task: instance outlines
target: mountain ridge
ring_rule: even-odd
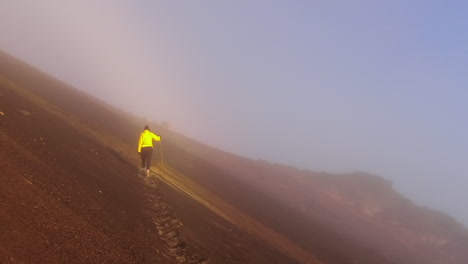
[[[282,165],[248,159],[207,146],[152,123],[151,127],[163,133],[166,172],[171,168],[187,179],[180,182],[189,185],[189,180],[196,183],[195,191],[203,189],[212,194],[213,202],[217,199],[275,232],[323,263],[465,263],[468,258],[463,249],[468,245],[466,230],[457,222],[443,214],[417,206],[393,190],[391,183],[380,177],[360,172],[339,175],[335,174],[302,170]],[[47,76],[5,54],[0,53],[1,100],[0,111],[4,112],[1,122],[4,159],[16,163],[21,161],[11,159],[5,149],[13,149],[15,154],[56,164],[71,177],[69,183],[78,180],[81,192],[87,192],[85,185],[95,191],[92,197],[101,191],[96,187],[107,186],[104,193],[120,190],[129,199],[140,205],[144,213],[133,212],[149,223],[152,216],[148,198],[137,193],[154,193],[137,180],[121,173],[121,169],[131,175],[139,162],[134,145],[144,120],[134,117],[103,102]],[[221,216],[224,206],[210,210],[211,204],[199,205],[184,195],[179,187],[170,188],[167,183],[153,183],[175,201],[165,201],[179,216],[172,219],[190,227],[179,229],[178,233],[185,233],[186,244],[204,248],[198,254],[211,255],[212,263],[248,263],[254,259],[259,263],[271,263],[275,259],[282,259],[283,263],[301,262],[300,258],[293,260],[294,256],[285,257],[282,253],[274,253],[281,245],[257,241],[261,236],[217,219],[207,209]],[[176,257],[183,261],[182,256],[145,251],[146,260],[130,255],[114,255],[130,261],[146,261],[157,257],[162,263]],[[24,150],[10,142],[22,142],[31,129],[40,134],[56,135],[64,139],[38,136]],[[79,205],[77,216],[88,213],[98,201],[93,198]],[[59,163],[53,153],[66,150],[79,159],[68,160],[61,157]],[[24,178],[18,190],[23,189],[37,183],[33,178]],[[108,241],[117,241],[125,237],[129,241],[136,239],[124,231]],[[209,237],[202,231],[208,223],[215,223],[214,233]],[[145,238],[164,249],[162,237]],[[206,223],[187,213],[188,211],[205,215]],[[59,205],[68,203],[66,192],[61,191]],[[10,164],[4,163],[10,174],[21,177]],[[105,166],[95,159],[117,166],[108,173]],[[0,238],[0,256],[12,250],[3,247]],[[108,198],[106,204],[121,200],[115,195]],[[114,228],[101,220],[100,225],[110,231]],[[247,250],[246,244],[258,249],[258,254]],[[116,215],[113,210],[107,208],[104,215]],[[222,243],[215,243],[221,234],[226,240]],[[148,224],[148,230],[158,233],[157,228]],[[57,127],[42,126],[47,123],[58,123]],[[132,191],[124,191],[126,183],[132,186]],[[71,131],[83,140],[74,141]],[[183,204],[191,204],[198,209],[185,208]],[[225,231],[235,228],[240,235]],[[60,174],[51,173],[51,181]],[[58,189],[67,189],[65,181]],[[163,169],[163,177],[165,168],[158,165],[153,169]],[[85,171],[86,166],[97,171]],[[45,168],[41,174],[50,173]],[[235,249],[231,243],[240,245]],[[140,243],[147,245],[144,238]],[[50,188],[45,182],[43,188]],[[124,211],[131,211],[129,205]]]

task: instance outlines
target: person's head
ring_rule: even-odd
[[[149,126],[147,125],[145,125],[144,130],[150,130]]]

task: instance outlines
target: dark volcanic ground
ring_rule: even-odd
[[[143,185],[134,177],[136,170],[132,164],[121,162],[95,140],[83,135],[66,123],[9,90],[0,87],[0,104],[4,115],[1,120],[0,155],[1,169],[0,202],[2,210],[0,212],[0,242],[2,263],[113,263],[172,262],[154,253],[162,244],[149,214],[145,212],[145,207],[150,207],[143,192]]]
[[[122,115],[118,116],[114,110],[79,92],[71,90],[60,83],[4,55],[0,69],[0,263],[169,263],[297,263],[255,237],[244,232],[188,196],[165,185],[154,175],[146,179],[138,175],[136,155],[132,160],[125,154],[135,147],[139,129]]]

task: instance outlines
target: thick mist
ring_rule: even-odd
[[[56,0],[37,1],[5,0],[0,3],[0,49],[5,51],[80,89],[125,110],[154,121],[168,120],[174,130],[205,143],[240,155],[316,170],[343,172],[358,170],[381,175],[393,182],[398,190],[418,203],[444,211],[468,225],[468,212],[464,203],[468,198],[468,149],[466,116],[468,43],[466,33],[468,4],[450,5],[436,1],[393,1],[386,4],[373,1],[315,1],[311,2],[263,1],[241,3],[212,1],[183,2],[165,1],[76,1],[72,3]]]

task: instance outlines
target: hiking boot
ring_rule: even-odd
[[[150,174],[150,170],[148,168],[146,171],[146,176],[149,176]]]

